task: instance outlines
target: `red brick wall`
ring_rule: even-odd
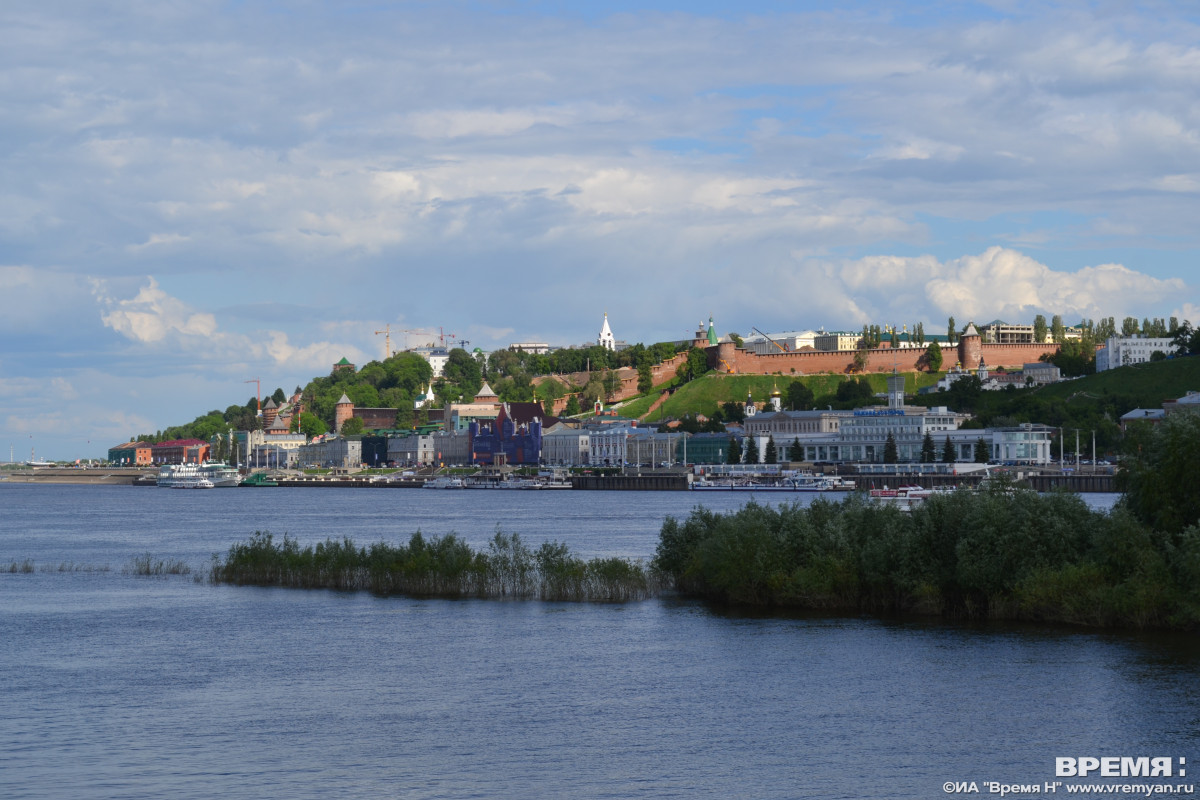
[[[714,348],[708,348],[709,366],[722,372],[746,374],[772,374],[795,375],[825,373],[848,373],[853,363],[855,353],[851,351],[827,352],[807,351],[758,355],[737,348],[731,343],[723,343]],[[978,348],[979,356],[967,359],[963,366],[970,369],[977,367],[980,355],[988,367],[1019,367],[1025,363],[1037,361],[1043,353],[1056,353],[1059,348],[1057,344],[1019,344],[1015,345],[981,344]],[[915,371],[925,352],[923,348],[902,348],[894,350],[884,347],[867,351],[866,372]],[[954,348],[945,348],[943,352],[943,369],[951,366],[962,357]]]

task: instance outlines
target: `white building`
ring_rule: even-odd
[[[815,331],[788,331],[764,335],[756,333],[743,337],[743,347],[746,351],[759,355],[765,355],[787,351],[792,352],[804,349],[816,349],[815,340],[820,334]]]
[[[814,346],[816,350],[826,352],[836,352],[856,350],[863,335],[859,332],[834,331],[822,333],[814,338]]]
[[[449,358],[449,351],[443,347],[418,347],[409,351],[420,355],[428,361],[432,369],[432,378],[435,380],[443,375],[443,369]]]
[[[1145,337],[1138,335],[1109,337],[1104,347],[1096,352],[1096,372],[1102,371],[1128,365],[1148,362],[1156,350],[1168,355],[1175,351],[1173,338],[1165,337]]]

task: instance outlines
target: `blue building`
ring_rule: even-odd
[[[507,464],[538,464],[542,449],[542,420],[536,417],[525,423],[519,423],[514,419],[508,403],[504,403],[494,421],[486,422],[472,421],[469,426],[471,463],[490,466],[501,466]]]

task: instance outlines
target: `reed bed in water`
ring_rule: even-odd
[[[361,548],[348,538],[327,540],[304,548],[286,534],[278,541],[270,532],[256,531],[248,542],[233,545],[223,560],[215,556],[209,578],[215,583],[370,591],[378,594],[460,598],[466,597],[530,599],[584,602],[623,602],[648,598],[656,594],[659,586],[652,572],[640,562],[617,558],[582,559],[571,554],[566,545],[548,541],[535,550],[526,545],[517,534],[497,532],[485,549],[477,551],[453,534],[427,539],[417,531],[405,546],[379,542]]]
[[[178,559],[157,559],[148,553],[136,556],[130,560],[122,570],[124,574],[143,576],[186,575],[191,574],[191,567],[185,562]]]

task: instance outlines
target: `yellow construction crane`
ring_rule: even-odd
[[[390,342],[390,323],[385,325],[385,330],[378,330],[374,332],[376,335],[385,334],[385,360],[391,357],[392,354]]]

